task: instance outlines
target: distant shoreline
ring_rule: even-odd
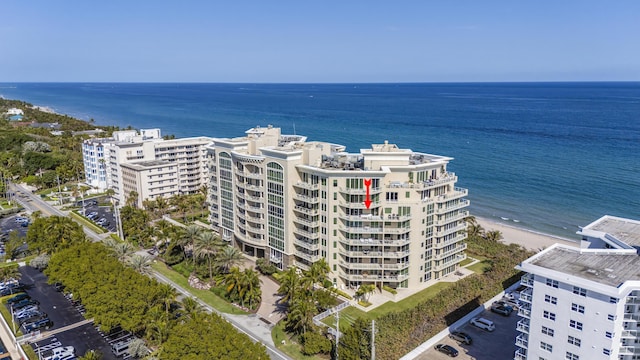
[[[503,237],[503,242],[510,244],[517,244],[522,246],[529,250],[538,251],[548,247],[556,243],[559,243],[571,246],[577,247],[581,244],[579,239],[571,239],[544,233],[516,226],[499,223],[486,218],[476,217],[477,222],[487,231],[497,230],[501,232]]]

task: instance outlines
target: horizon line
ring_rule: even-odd
[[[370,82],[272,82],[268,81],[262,82],[226,82],[204,81],[12,81],[8,82],[2,81],[0,84],[202,84],[257,85],[356,85],[360,84],[367,85],[388,85],[411,84],[556,84],[579,83],[640,83],[640,80],[542,80],[540,81],[417,81],[413,82],[409,81],[387,82],[383,81],[379,82],[374,81]]]

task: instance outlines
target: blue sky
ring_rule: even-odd
[[[604,1],[358,1],[148,1],[2,0],[0,28],[0,82],[76,81],[185,82],[415,82],[480,81],[636,81],[640,80],[640,0]]]

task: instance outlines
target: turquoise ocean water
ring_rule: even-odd
[[[0,84],[0,94],[6,98],[22,100],[86,120],[94,119],[97,124],[139,128],[160,127],[164,134],[174,134],[178,137],[203,135],[217,137],[239,136],[250,127],[270,124],[281,127],[284,133],[304,134],[311,140],[321,140],[344,144],[352,152],[386,140],[412,150],[455,157],[449,167],[459,175],[459,186],[468,188],[472,214],[527,229],[575,239],[578,226],[585,225],[605,214],[640,219],[640,83],[490,83],[450,84],[178,84],[92,83],[38,83]]]

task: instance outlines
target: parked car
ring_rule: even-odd
[[[471,336],[466,333],[458,331],[454,331],[450,333],[449,337],[452,339],[465,344],[470,345],[472,344],[472,340]]]
[[[39,305],[39,301],[38,301],[34,299],[27,298],[20,301],[14,302],[10,305],[13,310],[15,311],[31,305]]]
[[[28,305],[30,306],[23,307],[23,308],[13,312],[13,316],[16,317],[20,317],[24,314],[32,312],[39,311],[39,306],[37,305]]]
[[[33,322],[41,319],[48,318],[48,315],[43,312],[37,311],[35,312],[28,313],[23,316],[24,317],[18,318],[16,320],[21,326],[24,322],[25,323]]]
[[[470,323],[475,326],[481,329],[491,332],[495,330],[495,324],[490,320],[484,318],[478,317],[471,319]]]
[[[504,307],[506,306],[492,306],[491,309],[492,312],[505,316],[509,316],[513,310],[510,306]]]
[[[104,225],[107,221],[107,219],[105,218],[100,218],[97,222],[96,220],[96,224],[100,225]]]
[[[20,284],[16,284],[18,285],[14,285],[8,286],[0,290],[0,296],[7,296],[9,295],[18,293],[23,291],[24,289],[22,285]]]
[[[7,302],[8,304],[12,304],[23,300],[26,299],[30,299],[30,296],[26,293],[20,293],[8,299]]]
[[[94,212],[89,213],[87,216],[89,219],[93,220],[98,217],[98,213],[94,211]]]
[[[22,328],[24,329],[24,333],[30,333],[37,330],[44,328],[44,329],[48,329],[52,327],[53,326],[53,322],[47,317],[47,318],[40,319],[33,322],[29,322],[22,324]]]
[[[435,349],[441,352],[450,356],[451,357],[457,357],[458,355],[458,350],[456,349],[452,346],[444,344],[439,344],[435,346]]]

